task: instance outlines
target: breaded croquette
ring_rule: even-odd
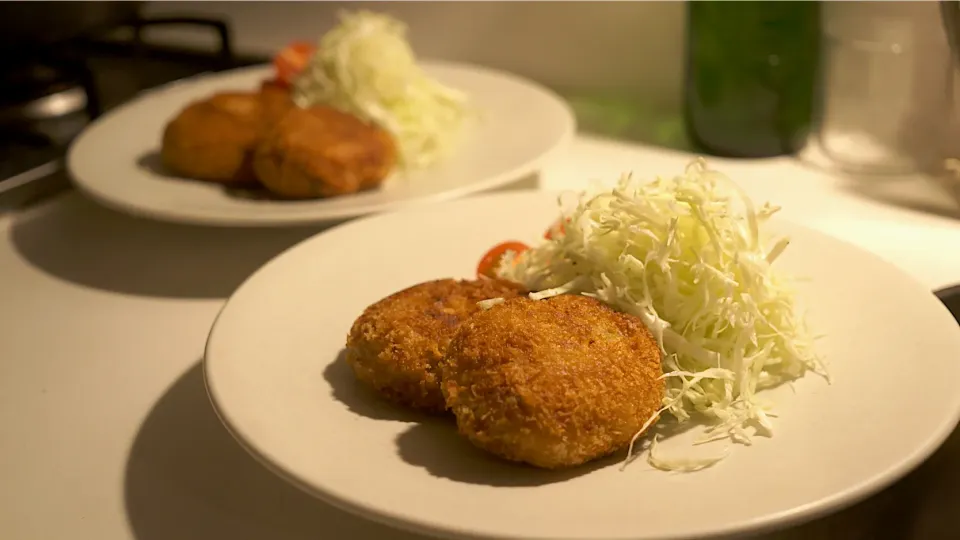
[[[252,152],[257,142],[261,128],[262,105],[258,93],[229,92],[217,94],[207,99],[191,103],[166,125],[162,138],[161,157],[164,164],[172,172],[190,178],[228,184],[251,183],[256,181],[252,164]]]
[[[460,324],[481,309],[476,302],[494,298],[513,298],[522,293],[518,286],[507,282],[494,280],[458,281],[450,278],[418,284],[391,295],[369,306],[354,323],[347,339],[346,357],[359,380],[371,386],[392,402],[422,410],[439,412],[445,410],[437,365],[443,356],[450,341]]]
[[[276,81],[270,80],[266,80],[262,82],[259,94],[262,107],[262,131],[261,135],[266,135],[273,126],[277,124],[294,105],[289,89]]]
[[[459,432],[479,447],[509,460],[551,469],[575,466],[612,453],[624,447],[660,407],[665,389],[661,376],[661,352],[655,339],[639,318],[614,311],[597,300],[583,296],[565,295],[537,301],[524,297],[510,299],[470,318],[456,333],[441,364],[442,388],[447,407],[455,413]]]
[[[316,106],[308,108],[292,107],[264,137],[257,147],[253,165],[260,182],[271,192],[282,197],[294,199],[306,199],[349,194],[379,186],[392,170],[397,160],[397,150],[392,136],[380,127],[365,122],[354,116],[327,106]]]

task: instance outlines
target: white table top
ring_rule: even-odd
[[[73,192],[20,214],[0,218],[0,299],[4,308],[0,342],[0,538],[14,540],[96,539],[101,540],[254,540],[415,538],[337,511],[285,484],[248,457],[221,427],[207,400],[199,366],[207,331],[224,300],[245,277],[272,256],[317,230],[222,230],[169,225],[130,218],[102,208]],[[845,187],[841,181],[784,159],[745,162],[713,161],[754,195],[784,205],[784,215],[868,248],[900,265],[932,289],[960,281],[960,220],[875,201],[898,192],[898,204],[926,205],[937,213],[951,210],[921,185]],[[593,177],[613,181],[621,170],[633,170],[640,175],[678,171],[690,156],[581,137],[545,169],[540,183],[546,190],[576,188]]]

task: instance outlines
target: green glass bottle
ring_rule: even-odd
[[[688,1],[687,53],[684,113],[688,135],[699,151],[729,157],[766,157],[795,153],[803,144],[811,124],[820,53],[820,2],[765,1],[738,2],[718,0]]]

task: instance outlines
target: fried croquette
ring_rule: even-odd
[[[289,88],[273,80],[266,80],[262,82],[259,94],[262,107],[262,135],[266,135],[282,118],[294,105]]]
[[[258,93],[229,92],[217,94],[209,98],[191,103],[166,125],[162,138],[161,157],[164,165],[173,172],[189,178],[227,184],[254,183],[256,179],[252,165],[252,153],[258,140],[261,129],[262,104]]]
[[[253,165],[260,182],[271,192],[284,198],[303,199],[335,196],[353,193],[379,186],[392,170],[397,160],[397,150],[393,139],[389,133],[379,127],[328,106],[317,106],[307,108],[291,107],[257,146]]]
[[[659,408],[666,388],[661,378],[661,352],[655,339],[639,318],[614,311],[595,299],[576,295],[564,295],[538,301],[523,297],[508,300],[472,317],[459,328],[441,362],[442,388],[447,407],[455,414],[459,432],[480,448],[511,461],[524,462],[541,468],[554,469],[575,466],[612,453],[624,447]]]
[[[508,282],[493,280],[461,281],[445,279],[419,284],[393,294],[369,306],[354,323],[346,342],[346,358],[358,379],[372,387],[392,402],[427,411],[439,412],[445,410],[437,366],[454,334],[461,323],[480,310],[476,302],[494,298],[512,298],[522,293],[519,287]]]

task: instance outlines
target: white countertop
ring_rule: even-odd
[[[61,540],[65,538],[108,540],[253,540],[415,538],[337,511],[285,484],[248,457],[221,427],[209,405],[198,365],[207,331],[223,301],[244,277],[277,253],[317,230],[222,230],[169,225],[130,218],[102,208],[73,192],[20,214],[0,218],[0,299],[4,308],[0,337],[0,534],[4,540]],[[940,215],[952,211],[951,204],[922,182],[886,180],[851,184],[784,159],[741,162],[713,160],[714,166],[734,177],[754,196],[783,205],[785,216],[858,244],[887,258],[933,289],[960,282],[960,220]],[[582,187],[592,177],[612,181],[625,169],[642,176],[677,171],[690,159],[686,155],[579,137],[568,152],[552,161],[541,176],[541,187],[552,190]]]

